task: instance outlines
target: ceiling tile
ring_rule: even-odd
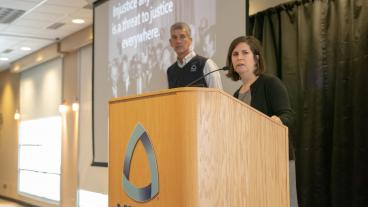
[[[19,40],[17,39],[11,38],[1,37],[0,35],[0,53],[1,55],[3,51],[9,49],[13,49],[11,48],[19,42]]]
[[[45,4],[43,4],[34,10],[34,12],[49,12],[51,11],[56,14],[67,14],[72,13],[78,10],[79,9],[78,7],[66,6],[57,6]]]
[[[34,28],[38,29],[45,28],[50,25],[54,23],[51,21],[43,21],[33,20],[21,19],[14,24],[17,26],[22,26],[30,28]]]
[[[6,28],[10,25],[7,24],[0,24],[0,33]]]
[[[93,18],[92,10],[82,8],[89,3],[85,0],[0,0],[0,7],[26,10],[25,14],[15,21],[9,24],[0,24],[0,57],[6,56],[11,60],[7,61],[0,61],[0,71],[8,68],[10,63],[15,61],[42,48],[55,42],[57,37],[61,39],[92,24]],[[45,29],[49,26],[58,22],[66,23],[65,25],[55,30]],[[81,18],[85,19],[86,23],[80,25],[71,23],[72,18]],[[31,47],[32,51],[23,51],[19,49],[23,46]],[[11,49],[11,52],[5,54],[1,54],[3,50]]]
[[[76,10],[73,14],[72,12],[69,16],[73,18],[87,18],[91,19],[93,18],[93,14],[92,10],[86,9],[80,9]]]
[[[49,5],[53,5],[66,6],[70,6],[77,7],[81,8],[88,4],[85,0],[48,0],[47,3]]]
[[[8,8],[17,9],[25,10],[26,11],[32,8],[37,5],[37,2],[28,2],[17,0],[0,0],[0,7]]]
[[[46,29],[39,29],[30,27],[18,26],[11,26],[7,28],[6,31],[9,34],[16,34],[20,36],[23,35],[27,37],[32,37],[35,39],[54,39],[58,37],[48,30]]]
[[[12,2],[19,2],[17,1],[22,2],[32,2],[39,3],[46,0],[16,0]]]
[[[45,19],[47,20],[54,21],[63,17],[65,17],[65,14],[61,14],[51,13],[51,11],[47,12],[40,12],[32,11],[24,16],[24,19],[35,20],[44,21]]]

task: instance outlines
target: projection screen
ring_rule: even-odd
[[[246,14],[246,0],[225,1],[221,0],[112,0],[108,1],[98,1],[94,6],[93,91],[93,166],[107,166],[108,158],[108,102],[110,98],[143,93],[158,90],[167,89],[166,69],[175,62],[176,56],[169,44],[170,32],[170,26],[174,23],[180,21],[188,23],[191,27],[193,40],[192,47],[197,54],[213,59],[220,68],[225,65],[228,46],[235,37],[245,34]],[[230,93],[234,91],[234,84],[222,75],[224,90]]]

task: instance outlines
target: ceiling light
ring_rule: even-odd
[[[16,112],[14,114],[14,118],[15,120],[19,120],[20,118],[20,114],[17,109]]]
[[[65,114],[68,110],[68,106],[67,105],[63,103],[64,104],[59,105],[59,111],[61,114]]]
[[[9,59],[10,58],[4,57],[0,57],[0,61],[8,61]]]
[[[32,49],[29,47],[21,47],[20,49],[24,51],[30,51]]]
[[[12,68],[12,72],[19,72],[21,67],[19,64],[17,64]]]
[[[76,24],[81,24],[85,23],[85,20],[83,19],[73,19],[72,22]]]
[[[43,60],[45,58],[41,55],[39,55],[36,59],[37,62],[39,62]]]
[[[79,111],[79,104],[77,101],[73,103],[72,106],[72,110],[75,112]]]

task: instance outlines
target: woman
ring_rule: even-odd
[[[261,52],[261,46],[258,40],[251,36],[246,37],[244,36],[240,36],[232,41],[228,51],[227,60],[227,66],[230,69],[227,75],[229,77],[234,81],[241,80],[243,84],[234,94],[234,97],[239,99],[260,111],[269,116],[274,120],[287,126],[290,126],[293,112],[290,106],[287,90],[281,81],[276,77],[271,75],[265,74],[265,67],[263,55]]]
[[[251,36],[242,36],[233,40],[229,48],[227,58],[227,66],[230,69],[227,75],[229,77],[234,81],[241,80],[243,84],[234,94],[234,96],[272,118],[272,119],[289,127],[292,121],[293,112],[290,106],[288,94],[286,89],[282,82],[276,77],[271,75],[265,74],[265,67],[263,55],[261,51],[261,46],[258,40]],[[292,158],[289,162],[290,194],[290,207],[298,207],[297,200],[295,170],[295,162],[292,160],[293,156],[293,151],[289,149],[289,158]],[[288,148],[292,149],[291,141]]]

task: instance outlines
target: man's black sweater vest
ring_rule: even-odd
[[[185,87],[186,86],[193,81],[203,76],[203,70],[207,60],[207,58],[197,55],[194,57],[182,68],[179,67],[176,62],[168,68],[167,73],[168,80],[169,84],[169,88]],[[200,80],[199,80],[191,86],[200,87],[208,87],[208,86],[204,78]]]

